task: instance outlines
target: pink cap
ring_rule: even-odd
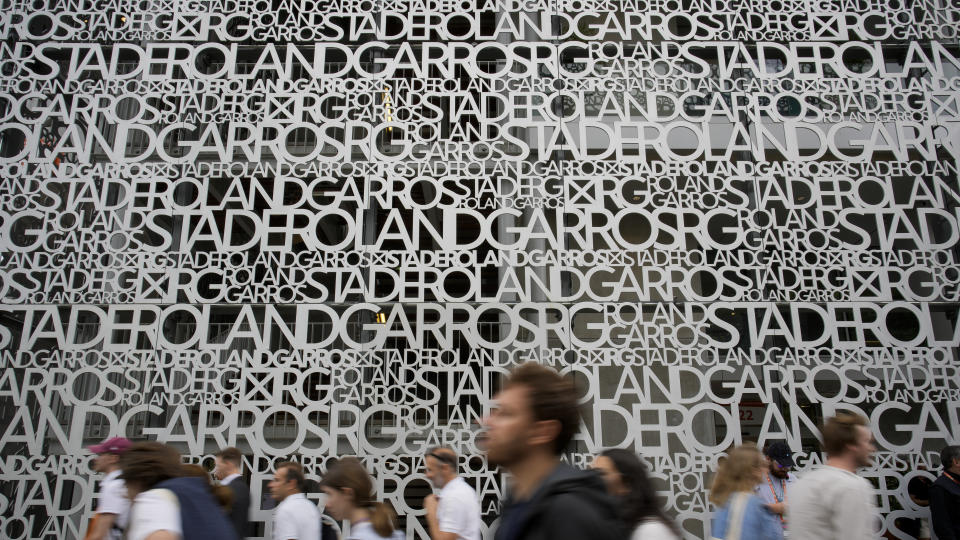
[[[88,447],[88,450],[96,454],[102,454],[106,453],[117,454],[122,454],[132,446],[132,442],[127,439],[122,437],[115,437],[106,440],[99,444]]]

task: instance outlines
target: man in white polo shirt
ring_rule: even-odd
[[[872,455],[876,450],[866,417],[858,414],[840,413],[825,421],[822,431],[823,448],[828,456],[825,465],[814,470],[806,472],[794,485],[790,493],[791,502],[787,508],[790,538],[794,540],[877,540],[879,517],[875,503],[875,492],[870,482],[856,474],[857,468],[871,466]]]
[[[273,480],[269,484],[271,495],[278,503],[274,513],[273,532],[273,540],[320,540],[320,533],[321,515],[317,506],[306,498],[303,492],[305,487],[305,480],[302,467],[298,463],[290,462],[284,462],[277,465]]]
[[[119,465],[120,455],[130,448],[132,444],[127,438],[115,437],[106,440],[97,445],[91,446],[87,449],[97,455],[93,467],[95,471],[106,475],[100,483],[98,503],[94,516],[89,525],[85,540],[120,540],[127,523],[130,504],[124,481],[120,479],[121,471]]]
[[[458,475],[456,453],[448,447],[435,447],[428,452],[425,459],[426,475],[435,488],[440,489],[439,495],[430,494],[424,502],[429,530],[432,540],[481,540],[480,504],[476,492]]]

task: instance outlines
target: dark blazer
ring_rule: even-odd
[[[240,476],[232,480],[227,486],[233,493],[233,501],[229,517],[236,531],[238,538],[244,538],[250,535],[249,526],[249,518],[250,498],[249,489],[247,485]]]
[[[229,540],[234,537],[235,532],[228,519],[213,497],[206,479],[191,477],[181,477],[163,481],[152,487],[158,489],[162,488],[171,490],[177,497],[179,504],[183,540]]]
[[[960,477],[944,472],[934,483],[930,488],[931,525],[939,540],[960,540]]]

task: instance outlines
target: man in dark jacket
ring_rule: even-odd
[[[960,540],[960,446],[947,446],[941,452],[941,464],[943,468],[943,472],[929,489],[932,528],[939,540]]]
[[[496,540],[611,540],[625,538],[614,503],[607,494],[601,476],[593,471],[582,471],[561,463],[560,456],[578,430],[579,420],[576,389],[572,383],[546,367],[530,363],[515,369],[496,398],[496,406],[484,420],[488,461],[505,469],[512,475],[511,491],[502,509]]]
[[[216,466],[214,474],[222,484],[230,488],[233,493],[233,501],[229,517],[239,538],[243,538],[249,535],[249,514],[250,500],[249,489],[243,480],[241,473],[241,467],[242,455],[238,449],[233,447],[228,447],[216,454],[215,459]]]

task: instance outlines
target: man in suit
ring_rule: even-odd
[[[939,540],[960,540],[960,446],[954,445],[945,447],[941,452],[941,464],[944,472],[938,477],[929,490],[930,505],[934,532]]]
[[[237,533],[238,538],[245,538],[249,533],[249,513],[250,501],[249,488],[242,478],[241,469],[242,454],[237,448],[229,447],[222,450],[215,455],[215,466],[214,474],[221,483],[230,488],[233,493],[233,502],[229,516]]]

